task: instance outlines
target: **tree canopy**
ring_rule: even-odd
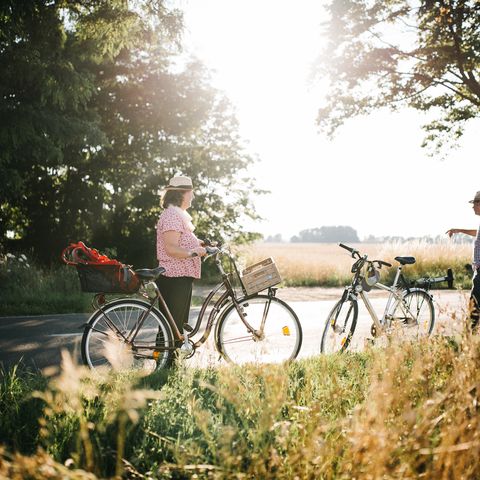
[[[21,1],[9,0],[0,5],[0,62],[2,66],[0,81],[0,241],[11,248],[32,249],[39,259],[47,262],[59,255],[61,248],[71,241],[84,240],[99,248],[114,247],[121,258],[132,263],[153,263],[155,256],[155,223],[160,212],[159,193],[174,174],[186,174],[193,178],[196,189],[195,209],[199,236],[236,236],[242,215],[255,217],[250,195],[256,191],[245,170],[252,160],[243,147],[233,109],[223,95],[210,86],[208,75],[203,66],[181,54],[182,14],[177,10],[168,8],[165,0],[141,0],[134,2],[119,0],[41,0]]]
[[[394,110],[406,106],[423,111],[431,111],[436,118],[424,126],[426,134],[423,146],[430,145],[437,151],[450,142],[454,144],[463,133],[466,122],[480,115],[480,2],[473,0],[331,0],[328,7],[330,18],[327,25],[328,42],[316,68],[318,78],[329,78],[330,85],[325,103],[319,110],[318,124],[330,134],[348,118],[384,107]]]

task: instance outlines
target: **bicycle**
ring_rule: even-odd
[[[233,282],[233,275],[240,279],[240,275],[232,255],[226,250],[216,247],[207,247],[207,257],[213,257],[223,280],[209,293],[202,305],[194,327],[185,324],[181,333],[178,329],[155,281],[166,270],[161,268],[134,270],[141,283],[139,293],[145,299],[125,298],[106,303],[104,294],[98,293],[94,298],[95,311],[85,326],[81,347],[83,362],[91,368],[118,366],[139,368],[150,371],[170,365],[177,349],[176,342],[182,342],[180,349],[183,357],[190,358],[209,336],[215,323],[214,337],[216,349],[225,360],[231,363],[256,362],[261,361],[272,362],[291,361],[297,357],[302,343],[302,329],[296,314],[288,304],[276,297],[277,288],[269,287],[266,294],[255,293],[248,295],[240,280],[241,291],[238,297]],[[222,264],[221,258],[225,256],[233,267],[232,272],[227,273]],[[205,317],[207,317],[205,332],[196,341],[192,339],[199,331]],[[165,315],[155,306],[158,300]]]
[[[369,260],[367,255],[361,255],[358,250],[340,243],[340,247],[346,249],[355,260],[350,271],[354,274],[351,284],[345,288],[341,298],[332,309],[327,318],[321,341],[321,353],[331,353],[345,351],[349,346],[356,328],[358,317],[358,296],[362,300],[372,320],[372,325],[370,331],[374,339],[383,335],[409,339],[430,335],[433,329],[435,320],[435,313],[432,297],[429,293],[430,286],[446,281],[451,289],[453,284],[453,275],[450,268],[446,276],[433,278],[426,277],[409,284],[403,275],[402,270],[405,265],[414,264],[416,258],[407,256],[399,256],[394,258],[399,264],[392,285],[387,286],[379,282],[380,276],[379,270],[384,266],[391,267],[390,263],[380,260]],[[378,317],[366,293],[373,287],[389,292],[389,296],[382,317]]]

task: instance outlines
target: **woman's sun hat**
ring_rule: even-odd
[[[182,176],[176,176],[171,178],[168,185],[164,189],[162,193],[165,194],[167,191],[174,190],[184,191],[193,190],[193,186],[192,181],[190,177]]]

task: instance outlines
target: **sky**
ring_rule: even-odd
[[[431,157],[420,147],[424,134],[420,127],[428,118],[423,114],[410,109],[395,113],[384,111],[347,121],[331,141],[319,131],[314,121],[327,85],[321,79],[311,82],[312,66],[326,39],[322,35],[322,24],[326,19],[322,0],[177,0],[177,4],[185,14],[185,43],[187,51],[202,61],[211,71],[212,84],[223,91],[235,107],[247,150],[258,159],[248,170],[258,187],[271,192],[254,199],[257,212],[263,217],[262,221],[246,222],[245,229],[260,232],[266,236],[280,233],[287,240],[301,230],[326,225],[350,225],[363,238],[369,235],[430,236],[443,235],[448,228],[477,228],[479,221],[468,202],[480,188],[478,145],[479,121],[471,123],[457,149],[449,152],[446,158]]]

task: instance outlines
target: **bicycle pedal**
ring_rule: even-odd
[[[179,350],[181,355],[187,357],[193,353],[193,348],[191,344],[189,343],[183,343]]]

